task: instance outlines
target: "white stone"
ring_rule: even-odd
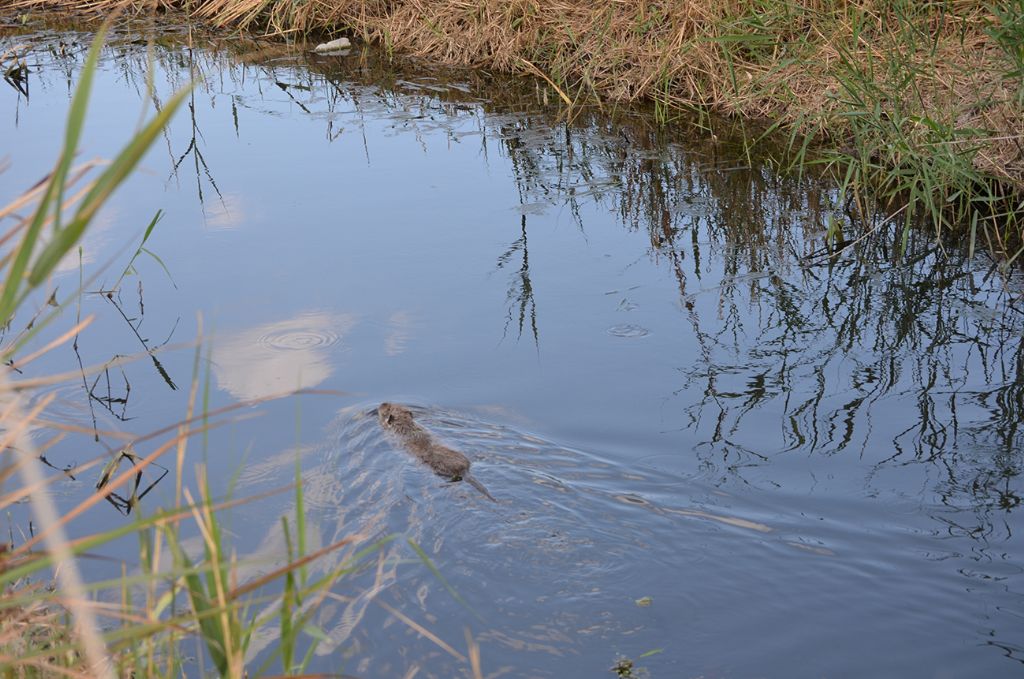
[[[319,44],[314,48],[314,52],[320,53],[329,52],[345,49],[351,47],[350,39],[342,37],[328,42]]]

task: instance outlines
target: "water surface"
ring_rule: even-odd
[[[346,391],[348,396],[306,395],[245,410],[263,416],[234,423],[192,446],[193,461],[206,460],[216,492],[255,493],[289,483],[299,453],[314,541],[326,545],[344,535],[399,536],[369,557],[367,569],[339,583],[317,622],[328,634],[313,669],[369,676],[468,676],[466,630],[478,644],[487,676],[601,676],[621,654],[659,677],[1010,676],[1024,670],[1024,554],[1020,500],[1024,371],[1021,275],[914,231],[903,254],[893,226],[878,220],[868,236],[830,256],[824,236],[831,225],[853,240],[858,232],[833,187],[813,177],[779,174],[769,156],[748,154],[723,120],[658,129],[639,111],[583,111],[570,118],[537,83],[389,61],[370,51],[320,59],[271,43],[237,40],[188,45],[184,35],[167,35],[152,49],[154,89],[147,86],[147,46],[135,34],[120,33],[104,53],[81,155],[110,157],[141,117],[197,74],[204,78],[163,137],[51,284],[72,300],[54,327],[60,333],[81,313],[98,315],[77,345],[85,366],[203,336],[210,408],[302,387]],[[26,43],[27,87],[0,86],[0,123],[10,168],[0,176],[4,199],[37,181],[51,166],[89,35],[38,31],[3,37],[0,50]],[[52,416],[103,430],[143,433],[183,417],[193,376],[193,350],[167,351],[62,387]],[[377,426],[372,409],[384,400],[408,403],[426,428],[473,459],[475,474],[499,500],[493,504],[466,484],[448,484],[416,464]],[[286,494],[231,512],[235,545],[269,571],[284,552],[278,517],[293,508]],[[48,462],[63,468],[120,445],[104,435],[72,437],[47,451]],[[27,367],[29,377],[74,369],[79,357],[68,346]],[[132,269],[121,277],[144,229],[159,208],[162,218]],[[59,499],[69,505],[93,486],[85,477],[62,484]],[[142,501],[150,510],[174,497],[169,483],[161,483]],[[126,520],[111,506],[91,514],[109,527]],[[445,581],[425,567],[409,541],[421,546]],[[253,644],[258,657],[272,639]]]

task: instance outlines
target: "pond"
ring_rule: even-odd
[[[395,60],[363,48],[325,58],[270,42],[165,29],[154,48],[136,34],[117,33],[103,52],[80,158],[112,157],[139,121],[195,75],[202,78],[179,114],[50,284],[68,303],[42,343],[91,313],[97,318],[76,340],[26,367],[25,378],[70,371],[142,352],[144,357],[58,386],[49,417],[101,433],[71,436],[47,449],[46,459],[59,470],[121,446],[108,432],[145,433],[184,418],[193,385],[207,410],[246,401],[245,416],[192,441],[185,469],[205,460],[214,495],[245,497],[287,485],[300,459],[312,546],[360,535],[360,547],[394,535],[366,558],[366,568],[339,581],[315,621],[328,634],[310,669],[369,677],[468,677],[469,638],[478,645],[484,676],[601,677],[622,656],[656,677],[1005,676],[1024,671],[1024,522],[1021,509],[1024,394],[1022,275],[1000,270],[983,254],[938,244],[927,231],[912,231],[901,253],[897,228],[881,219],[860,239],[835,186],[807,172],[781,172],[770,148],[749,151],[736,124],[711,118],[659,128],[643,110],[564,110],[542,83]],[[0,85],[0,126],[9,167],[0,177],[3,203],[43,178],[56,157],[73,86],[91,35],[35,29],[0,37],[0,52],[22,44],[28,77]],[[374,409],[383,400],[406,404],[426,430],[472,459],[474,475],[497,500],[429,473],[380,428]],[[279,516],[293,510],[293,495],[283,492],[229,511],[231,541],[253,573],[273,570],[286,551]],[[69,528],[73,535],[131,520],[103,504]],[[58,500],[69,507],[96,484],[93,472],[59,484]],[[174,501],[172,481],[155,484],[138,509],[145,512]],[[121,568],[98,559],[82,563],[88,577],[108,577]],[[825,236],[839,227],[849,246],[830,256]],[[162,216],[132,266],[127,264],[159,209]],[[274,639],[257,638],[252,651],[256,665]],[[11,517],[14,532],[27,532],[27,508]],[[264,399],[299,387],[321,391],[270,401]]]

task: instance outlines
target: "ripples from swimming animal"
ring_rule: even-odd
[[[782,543],[773,528],[751,516],[737,516],[725,495],[703,491],[681,478],[629,468],[502,426],[480,422],[457,413],[411,407],[417,420],[442,442],[464,452],[473,462],[474,476],[498,491],[493,504],[465,483],[448,483],[411,458],[380,428],[373,406],[365,405],[342,413],[317,465],[310,457],[302,486],[307,524],[319,532],[319,545],[352,535],[364,536],[353,551],[390,536],[392,540],[371,556],[364,572],[345,579],[345,592],[358,593],[316,622],[327,634],[317,653],[358,648],[358,664],[366,676],[404,676],[409,670],[398,656],[379,649],[402,648],[404,658],[431,658],[420,677],[460,676],[461,663],[416,633],[410,624],[396,625],[390,611],[394,609],[452,643],[470,627],[493,666],[514,668],[513,676],[557,676],[590,656],[595,643],[605,644],[635,635],[653,647],[670,642],[649,611],[631,603],[656,591],[667,610],[692,606],[690,589],[667,590],[663,583],[707,560],[706,550],[737,541]],[[271,534],[259,552],[271,555],[284,541]],[[587,670],[602,671],[609,658],[588,659]],[[288,476],[295,459],[281,456],[281,477]],[[680,535],[688,535],[694,547],[680,548]],[[327,568],[332,562],[318,563],[311,568]]]
[[[363,549],[367,555],[332,589],[332,598],[311,622],[326,634],[311,670],[335,670],[341,653],[362,676],[464,677],[466,629],[479,644],[486,667],[513,677],[601,676],[617,653],[635,657],[652,649],[666,649],[654,676],[698,676],[720,666],[733,638],[764,639],[764,647],[749,650],[758,659],[782,645],[790,656],[807,649],[805,635],[762,635],[797,620],[817,644],[824,644],[846,611],[862,618],[875,611],[889,611],[907,585],[903,579],[876,577],[878,559],[900,572],[946,567],[942,561],[921,561],[918,555],[934,549],[929,530],[864,531],[863,525],[883,526],[901,506],[881,506],[866,516],[864,506],[826,497],[809,508],[805,497],[796,505],[777,494],[737,496],[700,481],[566,447],[508,426],[483,422],[461,413],[411,406],[417,421],[440,441],[467,454],[476,475],[499,499],[494,504],[466,484],[445,482],[400,449],[380,427],[373,402],[342,411],[317,451],[304,451],[303,495],[310,550],[353,537],[343,550],[308,565],[311,573],[349,564]],[[258,517],[247,507],[246,525],[259,526],[260,549],[239,562],[262,562],[268,573],[289,550],[276,516]],[[265,463],[279,467],[245,475],[241,484],[251,494],[293,475],[295,451]],[[939,590],[925,577],[913,595],[934,608],[962,585],[947,574]],[[862,632],[876,645],[893,636],[893,626]],[[266,648],[274,638],[254,640],[251,649]]]

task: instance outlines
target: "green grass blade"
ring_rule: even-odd
[[[144,246],[157,224],[164,215],[163,211],[158,209],[153,218],[146,229],[140,244],[116,282],[111,289],[114,290],[118,289],[122,281],[130,272],[134,271],[133,265],[139,254],[145,251],[147,252]],[[156,259],[168,274],[167,269],[156,255],[148,253]]]
[[[224,635],[224,631],[217,618],[217,607],[212,604],[205,588],[203,582],[192,563],[178,542],[177,537],[172,531],[166,531],[167,543],[174,555],[178,567],[188,569],[184,579],[189,600],[198,621],[202,637],[213,662],[222,676],[228,676],[228,662]]]
[[[177,289],[177,286],[169,269],[160,257],[147,248],[141,248],[141,252],[153,258],[164,271],[174,288]]]

